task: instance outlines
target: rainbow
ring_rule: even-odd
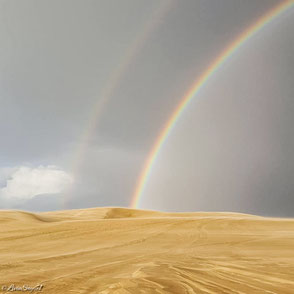
[[[168,0],[166,1],[161,1],[159,5],[155,8],[148,21],[144,25],[142,29],[126,51],[121,61],[111,74],[98,100],[94,104],[91,109],[91,112],[82,133],[80,137],[79,143],[73,153],[73,157],[71,169],[74,178],[78,178],[78,173],[86,153],[88,145],[89,145],[94,132],[97,129],[101,115],[106,106],[113,96],[117,88],[120,84],[130,65],[136,58],[144,46],[146,42],[152,34],[161,23],[162,19],[165,17],[175,4],[173,1]],[[65,206],[71,195],[74,189],[74,185],[67,192],[63,201],[62,206]]]
[[[288,9],[294,5],[293,0],[287,0],[280,3],[269,11],[254,23],[225,48],[221,53],[198,78],[185,96],[181,100],[165,124],[153,146],[144,164],[136,186],[134,194],[131,201],[130,207],[137,208],[153,166],[159,154],[161,149],[179,118],[190,102],[199,92],[206,83],[229,58],[231,56],[247,41],[269,23]]]

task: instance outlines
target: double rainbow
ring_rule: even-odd
[[[78,178],[78,174],[80,171],[84,158],[86,157],[87,149],[90,143],[94,133],[98,126],[101,115],[114,95],[117,88],[119,86],[130,66],[136,59],[145,44],[157,27],[161,25],[162,20],[175,5],[173,1],[168,0],[160,1],[154,10],[149,19],[144,25],[142,29],[126,51],[121,61],[113,71],[99,97],[92,107],[84,129],[79,140],[79,143],[74,151],[71,169],[74,177]],[[67,202],[70,198],[74,189],[74,185],[66,194],[62,205],[66,206]]]
[[[179,118],[189,103],[199,92],[209,79],[242,45],[269,23],[288,9],[294,6],[293,0],[287,0],[280,3],[264,15],[247,29],[231,43],[229,45],[209,66],[195,82],[192,87],[188,92],[181,100],[168,120],[165,124],[153,146],[145,162],[137,183],[136,187],[130,206],[134,208],[138,207],[140,200],[154,164],[159,154],[161,149],[168,137]]]

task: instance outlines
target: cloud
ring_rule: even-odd
[[[32,199],[37,195],[48,194],[57,194],[65,191],[73,183],[73,179],[71,175],[55,166],[41,166],[34,168],[26,166],[20,166],[13,169],[5,169],[5,171],[0,172],[2,187],[0,190],[0,196],[7,201],[11,202],[20,202]],[[5,179],[2,178],[5,174]]]

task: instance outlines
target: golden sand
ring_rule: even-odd
[[[0,211],[0,294],[2,287],[15,287],[43,285],[42,293],[104,293],[270,293],[294,293],[294,219],[268,218],[236,213],[165,213],[117,208],[95,208],[34,214],[20,211]],[[39,293],[36,288],[33,293]]]

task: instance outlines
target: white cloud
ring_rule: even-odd
[[[6,182],[3,186],[3,177],[2,180],[2,187],[0,190],[0,195],[9,201],[15,201],[28,200],[33,198],[38,195],[45,194],[55,194],[63,192],[72,184],[73,180],[71,176],[66,172],[54,166],[41,166],[34,168],[29,167],[25,166],[21,166],[10,170],[10,174],[6,175]]]

